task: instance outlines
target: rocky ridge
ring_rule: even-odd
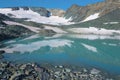
[[[76,5],[73,5],[66,11],[65,16],[67,18],[72,18],[73,23],[74,22],[78,22],[83,20],[89,16],[95,14],[95,13],[99,13],[99,17],[100,17],[116,9],[120,7],[120,1],[118,0],[105,0],[104,2],[100,2],[95,4],[91,4],[86,6],[81,6],[74,4]]]

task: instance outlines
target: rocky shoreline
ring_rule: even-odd
[[[112,78],[114,77],[112,77],[106,73],[94,68],[90,69],[89,69],[82,67],[73,66],[57,65],[56,66],[49,64],[45,64],[39,65],[35,63],[18,64],[10,62],[5,61],[2,57],[1,56],[0,62],[0,80],[119,80],[120,78],[118,77],[114,79]],[[0,50],[0,55],[3,56],[1,55],[5,52],[1,51]]]

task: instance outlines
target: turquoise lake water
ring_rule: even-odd
[[[17,63],[24,63],[31,62],[35,62],[39,64],[44,63],[48,63],[60,65],[72,65],[81,66],[94,67],[99,69],[104,70],[110,73],[119,74],[120,74],[120,36],[116,35],[112,36],[107,36],[93,35],[89,35],[71,34],[58,34],[54,35],[48,36],[35,35],[23,38],[20,38],[7,41],[3,42],[4,43],[4,47],[0,49],[7,51],[6,52],[6,54],[4,54],[5,58],[3,59]]]

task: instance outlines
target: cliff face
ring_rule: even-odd
[[[77,22],[81,21],[88,17],[88,16],[92,15],[96,13],[100,13],[99,14],[100,17],[116,9],[120,7],[120,0],[105,0],[107,1],[97,3],[95,4],[88,5],[86,6],[82,6],[74,5],[69,8],[66,12],[65,17],[68,18],[72,18],[72,21]]]

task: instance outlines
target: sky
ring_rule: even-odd
[[[73,4],[77,4],[83,6],[90,4],[92,4],[103,1],[105,0],[0,0],[0,7],[12,7],[25,6],[34,7],[38,7],[53,8],[57,8],[66,10],[67,9]]]

